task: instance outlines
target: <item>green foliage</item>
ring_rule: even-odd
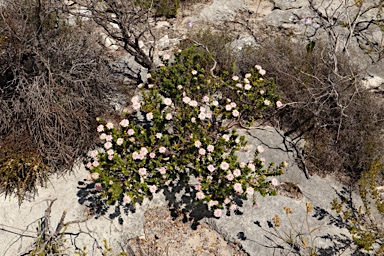
[[[119,200],[133,204],[142,202],[145,197],[150,197],[162,187],[180,184],[193,188],[194,201],[206,203],[218,218],[221,214],[221,209],[233,207],[236,196],[248,197],[259,191],[262,195],[272,194],[274,190],[266,180],[266,176],[282,174],[283,163],[273,168],[273,163],[264,169],[264,162],[257,158],[258,152],[250,163],[239,163],[235,154],[240,148],[246,145],[246,141],[236,133],[232,126],[240,123],[249,124],[269,106],[274,106],[279,99],[275,94],[276,86],[273,81],[262,78],[265,71],[258,66],[250,70],[243,79],[235,75],[229,81],[213,75],[200,66],[201,53],[194,47],[175,53],[174,63],[169,63],[168,56],[163,56],[165,65],[150,77],[147,85],[141,85],[141,96],[135,96],[132,100],[132,108],[141,112],[127,113],[126,119],[121,121],[119,127],[115,127],[111,122],[100,121],[99,131],[103,149],[91,152],[93,159],[87,165],[95,182],[95,187],[107,204],[112,204]]]
[[[379,220],[384,217],[383,204],[384,199],[380,197],[377,190],[378,182],[383,180],[382,178],[384,174],[384,167],[378,158],[372,165],[370,169],[362,173],[361,178],[358,183],[361,198],[364,204],[358,207],[351,203],[351,198],[344,198],[340,201],[335,198],[332,203],[332,209],[336,211],[343,219],[347,226],[349,231],[352,235],[355,243],[359,249],[363,249],[367,251],[374,251],[376,255],[381,255],[384,251],[384,230]]]

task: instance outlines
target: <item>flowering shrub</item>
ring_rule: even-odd
[[[126,117],[118,125],[99,119],[100,124],[97,128],[102,143],[100,149],[91,152],[92,159],[86,165],[98,191],[107,204],[112,204],[118,200],[135,205],[158,191],[164,186],[171,186],[181,181],[192,189],[195,202],[204,202],[216,217],[221,217],[223,209],[236,210],[237,206],[233,200],[238,196],[246,198],[259,191],[263,196],[276,193],[266,180],[267,175],[281,175],[284,164],[274,167],[273,163],[264,169],[264,161],[260,160],[256,155],[264,149],[259,146],[254,158],[248,162],[238,162],[235,152],[246,145],[244,137],[237,134],[233,126],[239,123],[250,124],[256,116],[261,115],[263,109],[281,104],[275,93],[276,87],[272,80],[264,79],[265,70],[258,66],[242,77],[234,76],[228,81],[224,81],[199,66],[200,55],[193,47],[174,54],[174,63],[169,63],[169,56],[163,59],[164,65],[155,73],[148,76],[148,84],[139,86],[142,94],[131,98],[133,113],[126,113]]]

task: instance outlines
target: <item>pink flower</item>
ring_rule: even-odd
[[[239,115],[239,111],[238,110],[234,110],[233,109],[232,114],[234,117],[238,117]]]
[[[277,101],[276,104],[277,108],[281,108],[283,105],[281,101]]]
[[[257,147],[257,151],[260,153],[264,152],[264,148],[260,145],[258,146]]]
[[[197,73],[197,71],[196,70],[192,70],[191,74],[192,73],[194,75],[198,74]]]
[[[132,155],[132,159],[135,160],[139,159],[139,157],[140,157],[138,152],[133,152]]]
[[[218,218],[220,218],[222,214],[222,211],[220,209],[216,209],[214,212],[214,216]]]
[[[264,90],[261,90],[258,92],[262,95],[265,93]]]
[[[212,173],[215,169],[215,167],[214,166],[210,164],[209,166],[208,164],[208,170]]]
[[[232,80],[236,81],[240,78],[238,76],[234,76],[233,75]]]
[[[236,183],[235,185],[234,183],[234,189],[236,192],[237,193],[242,193],[243,189],[242,191],[242,185],[240,183]]]
[[[214,150],[214,146],[212,145],[208,145],[207,148],[208,153],[209,152],[213,152]]]
[[[183,101],[186,105],[187,104],[192,100],[188,97],[186,96],[184,98],[183,96]]]
[[[171,120],[172,118],[172,114],[168,113],[167,114],[165,118],[167,120]]]
[[[103,190],[102,189],[102,187],[100,183],[96,183],[95,185],[95,189],[99,191]]]
[[[107,135],[105,133],[101,133],[103,134],[100,134],[99,138],[101,139],[99,140],[105,140]]]
[[[261,156],[260,161],[265,162],[266,160],[263,156],[262,158]]]
[[[146,147],[142,147],[140,150],[140,154],[145,155],[149,154],[148,153],[148,149]]]
[[[166,168],[164,167],[160,167],[159,170],[160,174],[164,175],[166,172]]]
[[[146,114],[146,119],[149,121],[153,119],[153,116],[152,112]]]
[[[178,85],[177,88],[179,90],[180,90],[184,87],[182,85]]]
[[[169,60],[170,59],[170,55],[168,54],[164,54],[163,59],[165,60]]]
[[[149,189],[151,193],[155,193],[157,189],[158,188],[154,185],[153,185],[149,187]]]
[[[114,159],[113,158],[113,155],[109,155],[108,158],[110,160]]]
[[[237,209],[237,205],[233,204],[230,206],[230,211],[235,211]]]
[[[153,88],[154,86],[154,84],[148,84],[148,88]]]
[[[118,138],[116,142],[116,144],[120,146],[121,145],[123,144],[124,140],[123,138]]]
[[[228,111],[232,110],[232,108],[231,104],[227,104],[225,107],[226,111]]]
[[[200,148],[198,152],[200,155],[205,155],[206,154],[206,150],[202,148]]]
[[[213,107],[214,106],[218,106],[219,104],[220,103],[216,100],[212,102]]]
[[[247,84],[251,83],[250,82],[247,78],[244,78],[244,82]]]
[[[201,184],[197,184],[193,187],[195,187],[195,190],[200,191],[201,189]]]
[[[124,196],[123,201],[126,205],[127,204],[131,202],[131,198],[128,196]]]
[[[288,162],[286,161],[283,162],[283,167],[287,167],[288,166]]]
[[[139,169],[139,173],[142,177],[143,176],[147,174],[146,168],[141,168]]]
[[[87,168],[90,169],[91,169],[92,165],[91,161],[90,163],[89,161],[86,165]]]
[[[263,68],[259,65],[255,65],[255,67],[257,70],[261,70]]]
[[[244,87],[245,90],[249,90],[253,87],[249,84],[246,84]]]
[[[225,198],[224,203],[224,204],[228,204],[232,201],[228,198]]]
[[[105,141],[112,141],[113,138],[112,135],[107,135],[105,139],[107,140]]]
[[[242,88],[243,87],[242,84],[238,83],[235,85],[235,86],[239,88]]]
[[[112,143],[108,141],[108,142],[105,143],[104,146],[105,149],[108,149],[112,147]]]
[[[198,140],[196,142],[195,140],[194,146],[198,148],[203,144]]]
[[[104,126],[103,125],[99,125],[97,128],[97,131],[100,132],[104,131]]]
[[[226,141],[229,141],[230,137],[229,135],[225,134],[221,137]]]
[[[271,183],[273,186],[277,186],[278,184],[277,178],[276,180],[274,177],[271,181]]]
[[[196,193],[196,198],[200,200],[204,199],[205,196],[203,192],[200,191]]]
[[[136,132],[132,129],[129,129],[127,132],[129,136],[131,136]]]
[[[111,180],[109,181],[109,185],[113,185],[114,182]]]
[[[194,117],[192,117],[191,120],[192,123],[196,123],[196,118]]]
[[[248,166],[248,168],[252,170],[253,171],[255,171],[255,165],[251,163],[249,163]]]
[[[99,173],[95,172],[91,174],[91,178],[94,180],[97,180],[99,177]]]
[[[162,137],[162,133],[156,133],[156,135],[155,135],[157,139],[160,139]]]
[[[206,118],[206,114],[204,113],[200,113],[198,116],[198,117],[200,120],[204,120]]]
[[[197,101],[193,100],[189,102],[189,105],[192,107],[197,107],[198,104]]]
[[[172,100],[169,98],[165,98],[163,101],[165,105],[170,106],[172,104]]]
[[[114,153],[115,152],[111,149],[110,148],[107,152],[108,155],[113,155]]]
[[[135,95],[137,96],[132,97],[131,100],[132,103],[139,102],[139,96]]]
[[[134,110],[136,110],[140,109],[141,105],[139,102],[134,102],[132,106]]]
[[[241,175],[241,171],[239,169],[235,169],[233,172],[233,174],[236,178],[237,177]]]
[[[107,128],[109,129],[113,129],[114,126],[113,125],[111,122],[108,122],[106,125]]]
[[[149,154],[149,157],[153,159],[154,158],[156,157],[156,154],[152,152]]]
[[[232,181],[234,179],[234,175],[231,173],[230,173],[225,177],[230,181]]]
[[[260,70],[259,71],[260,75],[264,76],[266,73],[267,72],[263,69],[262,69]]]
[[[239,168],[243,168],[247,165],[243,162],[240,162],[239,166],[241,167]]]
[[[123,119],[120,123],[120,126],[125,127],[127,127],[129,125],[129,121],[127,119]]]
[[[162,147],[159,148],[159,152],[161,153],[165,153],[166,152],[166,148],[162,146]]]
[[[98,151],[97,150],[93,150],[92,152],[91,150],[91,157],[95,158],[98,154]]]
[[[209,103],[209,97],[208,96],[204,96],[202,100],[202,101],[207,103],[208,101]]]
[[[228,170],[229,166],[230,165],[226,162],[222,162],[220,165],[220,168],[223,170]]]
[[[146,77],[149,78],[151,77],[151,74],[149,73],[147,73]]]
[[[248,187],[246,191],[247,194],[252,195],[254,194],[254,189],[252,187]]]
[[[270,101],[268,100],[264,100],[264,104],[268,106],[269,104],[270,106]]]
[[[252,76],[250,75],[252,74],[248,73],[246,75],[245,73],[245,78],[248,78]]]

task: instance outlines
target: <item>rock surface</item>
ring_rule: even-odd
[[[120,225],[117,219],[111,220],[107,214],[96,219],[89,215],[88,208],[78,203],[78,181],[88,178],[88,174],[82,166],[73,174],[60,178],[53,178],[46,188],[40,188],[37,197],[33,200],[24,202],[19,208],[16,198],[9,198],[1,202],[0,221],[0,236],[2,240],[0,247],[0,255],[19,255],[27,250],[34,240],[38,219],[42,220],[50,200],[57,199],[52,206],[50,225],[53,231],[59,221],[63,211],[67,211],[66,221],[85,221],[77,224],[71,224],[65,232],[73,235],[66,237],[70,254],[74,254],[73,243],[80,249],[86,244],[89,255],[101,255],[103,240],[107,241],[108,245],[116,250],[130,246],[136,250],[138,245],[144,248],[162,250],[173,241],[172,246],[175,252],[182,250],[187,255],[225,255],[225,252],[234,251],[229,255],[245,255],[237,243],[250,255],[266,255],[287,254],[295,252],[284,239],[288,239],[284,234],[281,240],[270,226],[273,216],[277,214],[281,217],[281,228],[276,229],[288,231],[293,228],[307,236],[307,222],[310,229],[320,227],[312,236],[324,236],[334,240],[316,239],[314,245],[326,249],[329,256],[352,240],[347,231],[340,228],[341,222],[331,215],[330,202],[338,197],[337,192],[342,190],[342,186],[330,178],[325,179],[315,176],[307,180],[304,174],[296,165],[292,147],[288,144],[284,144],[285,139],[272,127],[238,131],[244,134],[252,147],[247,151],[239,151],[239,161],[245,161],[251,159],[257,146],[261,145],[266,149],[260,156],[277,163],[287,161],[289,165],[284,175],[277,177],[279,183],[290,183],[296,185],[304,195],[295,199],[288,193],[272,197],[256,196],[257,208],[253,208],[253,201],[245,201],[241,211],[218,219],[203,219],[195,232],[190,227],[193,222],[182,223],[180,219],[172,220],[170,211],[165,208],[167,204],[166,197],[161,193],[156,195],[151,201],[145,200],[142,206],[138,207],[135,213],[119,214],[124,222]],[[293,224],[289,224],[283,209],[287,205],[294,213],[289,216]],[[306,202],[312,203],[313,209],[306,220]],[[143,237],[137,243],[134,237]],[[114,214],[112,207],[108,213]],[[206,243],[214,244],[208,248]]]
[[[158,246],[159,250],[169,246],[168,242],[173,237],[177,238],[172,246],[185,255],[223,255],[233,249],[232,255],[243,255],[242,247],[249,255],[284,255],[297,254],[299,250],[289,245],[289,239],[282,230],[288,231],[293,229],[311,241],[308,231],[318,227],[312,234],[312,238],[317,237],[313,244],[322,249],[319,255],[336,255],[341,248],[346,249],[345,255],[352,255],[352,251],[348,246],[351,241],[350,235],[343,227],[342,222],[330,209],[330,203],[334,198],[338,198],[345,188],[331,178],[312,177],[308,180],[295,162],[295,151],[289,143],[289,139],[282,136],[273,128],[265,127],[248,131],[242,130],[253,147],[239,153],[240,160],[246,161],[252,158],[254,151],[259,144],[266,149],[260,156],[277,163],[287,161],[289,165],[285,174],[277,178],[281,187],[279,195],[274,197],[262,197],[258,195],[256,199],[257,207],[253,208],[253,202],[245,201],[241,212],[232,213],[219,219],[203,219],[197,230],[188,229],[189,223],[182,223],[180,219],[172,220],[165,207],[168,203],[164,194],[157,194],[151,202],[147,200],[133,213],[119,215],[125,221],[120,225],[117,218],[111,221],[107,214],[96,219],[90,215],[88,208],[79,203],[78,190],[78,182],[89,177],[84,167],[78,167],[73,174],[58,178],[53,178],[46,188],[40,188],[35,199],[24,202],[19,208],[17,198],[8,198],[0,202],[0,255],[19,255],[26,252],[35,239],[38,219],[42,221],[50,201],[57,199],[52,206],[49,225],[54,231],[63,212],[67,212],[65,221],[81,221],[81,223],[68,225],[67,245],[70,249],[69,254],[73,255],[74,246],[80,249],[86,244],[89,255],[101,255],[103,239],[117,252],[121,248],[126,249],[129,245],[137,251],[136,245],[131,238],[141,237],[141,246]],[[178,31],[187,33],[188,29],[196,29],[194,24],[227,20],[233,20],[240,11],[249,11],[260,26],[274,27],[278,30],[289,30],[299,37],[304,31],[311,33],[318,28],[315,21],[310,29],[300,22],[301,18],[313,16],[304,0],[277,0],[269,1],[249,0],[214,0],[204,4],[199,4],[187,17],[183,17],[178,25]],[[368,75],[373,79],[370,86],[378,85],[383,82],[384,66],[381,61],[369,67]],[[129,67],[145,75],[146,71],[133,64],[132,57],[126,56],[119,60],[122,68],[127,63],[131,63]],[[254,43],[246,33],[234,43],[234,47],[244,47],[240,44]],[[272,225],[272,218],[277,214],[281,219],[281,227],[274,229]],[[313,210],[306,219],[306,202],[313,204]],[[164,35],[162,42],[166,48],[174,41]],[[288,215],[292,223],[287,218],[284,207],[289,207],[293,213]],[[371,31],[373,37],[382,37],[379,31]],[[204,241],[216,244],[208,249]],[[168,29],[172,26],[164,23],[160,27]],[[369,63],[369,58],[364,57],[365,63]],[[305,248],[301,248],[300,253],[304,254]],[[357,55],[356,59],[360,60],[362,55]],[[300,190],[300,197],[294,194]],[[193,28],[187,26],[190,21]]]

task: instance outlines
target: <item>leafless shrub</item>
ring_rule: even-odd
[[[270,39],[263,42],[262,47],[245,51],[238,61],[239,68],[244,69],[257,63],[262,66],[275,81],[282,93],[283,100],[286,104],[276,117],[275,123],[285,130],[285,134],[298,138],[303,137],[307,139],[307,145],[304,155],[311,170],[319,174],[335,174],[340,177],[348,176],[354,180],[359,178],[360,173],[370,165],[375,158],[382,155],[383,142],[382,131],[384,109],[377,98],[372,94],[361,89],[359,71],[355,66],[351,65],[345,55],[337,53],[336,57],[338,61],[334,63],[334,54],[328,54],[329,47],[318,42],[312,52],[307,51],[305,44],[291,43],[288,38]]]
[[[152,28],[156,25],[156,23],[159,18],[154,15],[153,5],[145,3],[145,1],[137,1],[133,0],[125,1],[110,1],[84,0],[76,1],[78,5],[89,11],[85,13],[81,13],[71,12],[75,15],[88,18],[94,21],[99,28],[102,28],[105,34],[116,42],[116,44],[129,54],[133,56],[135,61],[139,66],[149,70],[154,68],[153,58],[155,49],[155,43],[156,39],[152,32]],[[138,67],[127,65],[121,74],[130,79],[137,80]],[[152,41],[147,50],[143,47],[142,43]]]
[[[0,147],[5,147],[3,139],[10,136],[14,137],[14,143],[22,145],[25,136],[29,136],[31,145],[25,146],[35,148],[45,164],[50,167],[53,172],[60,173],[65,170],[71,169],[76,159],[87,151],[93,143],[95,134],[93,130],[96,125],[96,117],[109,108],[104,96],[114,88],[115,82],[102,58],[102,54],[93,45],[84,34],[76,31],[80,28],[69,27],[59,19],[62,9],[57,1],[43,0],[14,0],[4,1],[4,5],[0,7],[0,42]]]

